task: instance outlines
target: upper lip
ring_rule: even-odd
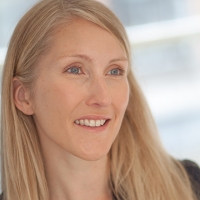
[[[83,116],[75,120],[86,120],[84,119],[93,120],[108,120],[112,118],[104,115],[89,115],[87,116]]]

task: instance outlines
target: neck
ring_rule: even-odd
[[[87,161],[77,157],[67,152],[60,147],[50,148],[46,148],[42,144],[42,149],[45,169],[48,187],[49,188],[50,200],[83,200],[87,199],[104,200],[111,200],[112,198],[111,190],[109,189],[108,176],[109,178],[108,163],[108,155],[96,161]]]

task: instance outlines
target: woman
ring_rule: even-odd
[[[114,14],[101,4],[92,0],[42,0],[29,11],[25,15],[18,24],[11,39],[4,67],[3,77],[2,102],[2,187],[4,200],[59,200],[87,199],[104,200],[116,199],[121,200],[155,200],[159,199],[168,200],[181,199],[194,200],[199,198],[199,169],[195,164],[188,161],[180,162],[169,156],[161,146],[153,120],[137,83],[131,71],[130,50],[128,40],[124,28]]]

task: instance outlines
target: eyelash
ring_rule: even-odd
[[[111,75],[116,76],[120,76],[124,75],[124,70],[122,68],[118,67],[119,68],[114,68],[109,71],[109,72],[113,70],[119,70],[119,74],[108,74]]]
[[[82,67],[80,66],[72,65],[74,66],[69,66],[65,71],[69,73],[74,75],[78,75],[83,74],[82,70],[81,71]],[[113,76],[120,76],[124,75],[124,70],[122,68],[118,67],[119,68],[114,68],[110,70],[109,71],[107,74]],[[82,73],[75,73],[69,72],[70,68],[71,70],[72,68],[76,68],[82,72]],[[109,72],[113,71],[111,70],[119,70],[119,74],[109,74]]]
[[[69,73],[74,75],[78,75],[82,74],[82,73],[81,66],[80,66],[72,65],[74,66],[69,66],[65,71]],[[74,68],[75,68],[79,70],[80,72],[81,70],[81,73],[73,73],[68,71],[73,68]]]

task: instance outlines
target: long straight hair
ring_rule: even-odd
[[[92,22],[109,31],[120,43],[126,52],[129,62],[129,70],[128,79],[130,87],[130,95],[129,102],[120,131],[109,152],[110,162],[110,174],[109,178],[111,190],[117,200],[171,200],[180,199],[195,200],[188,177],[185,171],[179,162],[170,157],[161,146],[155,125],[152,117],[139,86],[134,76],[131,71],[130,50],[128,39],[124,28],[116,16],[107,8],[102,4],[96,1],[90,0],[42,0],[29,10],[19,22],[14,32],[10,42],[4,66],[2,89],[1,133],[2,141],[2,188],[4,196],[4,200],[49,200],[49,195],[41,153],[39,139],[32,116],[28,116],[19,111],[14,104],[12,78],[17,77],[28,88],[33,89],[38,76],[39,71],[37,65],[50,48],[54,37],[54,32],[57,28],[65,25],[75,18],[81,18]]]

